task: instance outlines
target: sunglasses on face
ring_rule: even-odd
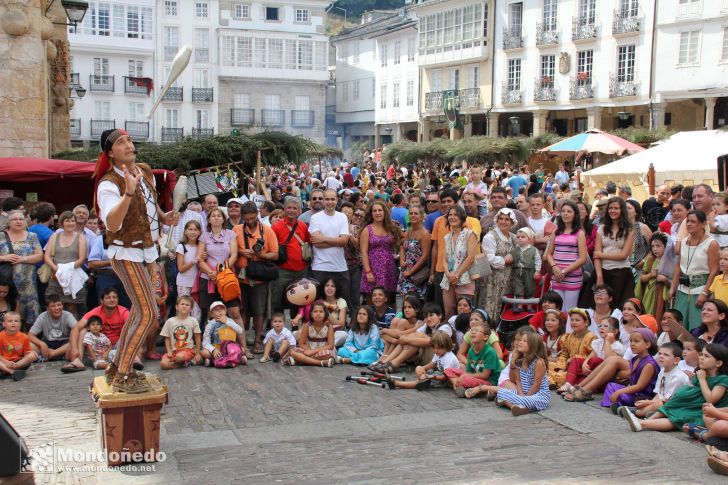
[[[321,201],[324,199],[321,197],[314,197],[310,199],[313,201]]]

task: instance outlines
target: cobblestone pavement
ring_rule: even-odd
[[[516,418],[485,400],[457,399],[450,390],[392,391],[344,382],[344,376],[360,371],[350,366],[338,366],[333,369],[290,367],[255,362],[246,367],[228,370],[193,368],[161,373],[170,390],[169,404],[163,408],[161,446],[168,460],[155,464],[155,472],[103,471],[60,471],[54,474],[35,474],[35,483],[180,483],[191,484],[239,482],[246,483],[534,483],[726,483],[707,468],[704,449],[678,433],[631,433],[624,421],[598,408],[598,403],[569,404],[554,395],[551,407],[545,412]],[[99,449],[95,408],[87,392],[93,371],[62,376],[59,362],[37,365],[21,383],[0,381],[0,410],[32,446],[55,440],[56,445],[88,452]],[[4,480],[0,483],[24,483],[33,478],[26,475]],[[153,363],[146,369],[158,373],[158,366]]]

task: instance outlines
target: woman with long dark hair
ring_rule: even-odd
[[[553,274],[552,289],[562,297],[563,303],[562,309],[567,310],[577,306],[581,287],[583,282],[582,268],[587,259],[586,237],[581,225],[578,206],[570,200],[562,200],[559,215],[556,220],[557,229],[551,236],[545,256],[547,262]]]
[[[365,214],[363,225],[359,239],[362,260],[361,293],[367,295],[367,299],[373,288],[378,285],[384,286],[389,293],[393,294],[397,287],[398,272],[395,263],[394,254],[398,249],[402,235],[401,231],[392,220],[387,205],[384,201],[377,199],[370,203]]]
[[[625,300],[634,296],[635,281],[632,272],[630,258],[634,245],[633,228],[629,221],[626,203],[620,197],[612,197],[607,202],[607,206],[603,218],[603,223],[598,230],[594,253],[594,264],[597,277],[597,285],[607,284],[614,290],[616,306],[621,307]]]

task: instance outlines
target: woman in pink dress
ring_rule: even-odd
[[[563,299],[563,309],[569,309],[577,306],[581,287],[583,282],[583,273],[582,268],[587,259],[587,250],[585,233],[581,228],[578,206],[569,200],[564,200],[561,205],[561,209],[557,221],[557,229],[552,235],[545,256],[547,263],[552,268],[552,290],[558,293]]]
[[[360,234],[360,244],[362,264],[361,291],[369,302],[369,296],[375,286],[383,286],[390,294],[391,302],[397,287],[398,274],[394,256],[398,250],[402,236],[401,230],[392,221],[387,205],[381,200],[373,200],[367,209],[364,221],[364,226]]]

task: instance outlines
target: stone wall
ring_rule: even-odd
[[[46,158],[52,153],[69,148],[69,110],[71,105],[68,97],[69,73],[69,53],[66,27],[55,25],[43,16],[46,6],[43,0],[11,0],[0,5],[0,134],[0,157],[23,156]],[[63,21],[67,17],[58,0],[47,14],[55,21]]]

